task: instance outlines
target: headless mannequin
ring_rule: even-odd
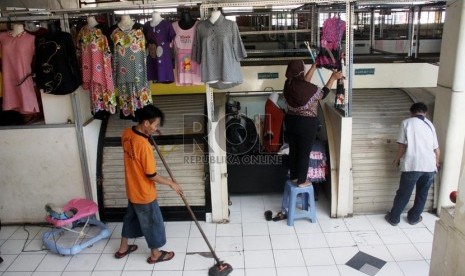
[[[221,11],[217,10],[213,10],[215,11],[212,11],[209,19],[212,24],[214,24],[220,16],[221,15]]]
[[[120,20],[118,24],[118,27],[122,30],[130,30],[134,24],[134,23],[129,15],[122,15]]]
[[[220,16],[221,15],[221,11],[219,10],[216,10],[212,11],[210,16],[209,21],[213,24],[215,23]],[[209,84],[218,82],[218,80],[213,81],[208,82],[206,83],[210,83]],[[222,83],[227,84],[232,83],[230,82],[224,82]]]
[[[13,37],[15,37],[19,35],[23,32],[24,32],[24,28],[23,24],[13,24],[11,33]]]
[[[278,104],[279,94],[276,92],[272,92],[274,93],[271,93],[268,99],[273,102],[276,106],[280,106]]]
[[[59,32],[60,30],[60,26],[59,28],[55,22],[50,22],[47,26],[48,33],[51,34],[55,34]]]
[[[191,14],[188,12],[182,12],[180,19],[178,23],[180,28],[184,30],[188,30],[193,27],[196,21],[196,20],[192,18]]]
[[[87,26],[90,28],[92,28],[96,26],[97,24],[98,26],[98,23],[95,18],[94,16],[89,16],[87,19]]]
[[[38,30],[40,28],[36,26],[34,22],[26,22],[26,30],[30,32],[34,32]]]
[[[159,12],[155,11],[152,14],[152,19],[150,23],[150,26],[153,27],[157,26],[163,19],[160,14]]]

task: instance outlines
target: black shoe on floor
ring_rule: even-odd
[[[279,212],[278,212],[276,216],[271,220],[275,221],[279,221],[282,220],[287,219],[287,215],[285,213]]]
[[[386,217],[384,217],[387,222],[393,226],[397,226],[399,224],[397,223],[392,222],[390,216],[390,212],[389,212],[384,216]]]
[[[265,218],[267,221],[271,221],[272,219],[272,211],[268,210],[266,212],[265,210],[264,216],[265,214]]]
[[[418,220],[414,222],[413,222],[409,220],[408,221],[409,224],[411,225],[415,225],[422,221],[422,220],[423,219],[421,215]]]

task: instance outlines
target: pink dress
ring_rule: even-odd
[[[31,114],[40,112],[37,98],[35,93],[33,81],[31,74],[32,70],[31,66],[35,49],[34,43],[35,39],[33,35],[23,32],[18,35],[13,37],[11,32],[0,33],[0,42],[2,49],[3,99],[3,110],[14,110],[24,114]]]
[[[95,117],[100,112],[105,111],[111,114],[115,114],[117,105],[112,73],[111,54],[107,39],[100,28],[89,28],[86,24],[80,31],[78,35],[78,48],[81,52],[82,66],[83,88],[91,91],[92,113]]]
[[[203,83],[201,80],[201,71],[198,63],[192,60],[192,48],[193,40],[195,36],[195,32],[199,21],[197,21],[191,29],[185,30],[179,27],[178,21],[173,22],[173,27],[176,33],[176,36],[174,40],[175,54],[176,61],[175,68],[175,77],[176,85],[180,86],[191,85],[202,85]]]

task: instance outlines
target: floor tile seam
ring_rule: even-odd
[[[2,254],[2,256],[7,255],[16,255],[16,256],[11,262],[5,269],[5,270],[1,272],[4,272],[8,271],[8,269],[15,261],[20,255],[21,254]]]
[[[243,236],[241,232],[240,236],[239,234],[230,234],[230,233],[227,235],[220,235],[216,234],[215,236],[216,238],[221,237],[230,237],[228,238],[237,237],[241,237]]]
[[[396,244],[405,244],[412,243],[408,237],[404,232],[404,231],[401,230],[400,232],[406,237],[408,242],[401,242],[397,241],[390,243],[386,243],[384,239],[383,239],[381,234],[383,234],[379,232],[383,232],[377,230],[378,235],[381,239],[383,243],[383,244],[387,245]],[[396,225],[395,227],[397,227]]]
[[[96,263],[93,269],[92,268],[92,272],[91,275],[95,270],[95,272],[110,271],[120,271],[118,270],[96,270],[96,268],[98,264],[102,258],[103,255],[111,255],[109,254],[114,255],[110,253],[101,253],[99,258]],[[121,270],[121,274],[123,270],[126,265],[128,260],[128,256],[126,256],[121,259],[124,259],[123,269]]]
[[[434,238],[434,233],[431,233],[429,229],[425,226],[424,227],[420,227],[406,228],[401,228],[401,229],[405,236],[409,239],[411,243],[415,243],[409,236],[405,231],[405,229],[417,229],[426,228],[427,232],[432,234]]]
[[[411,241],[407,239],[409,241],[405,242],[397,242],[399,241],[387,243],[382,239],[381,240],[385,246],[400,244],[412,244],[412,242]]]
[[[24,224],[20,226],[19,225],[18,229],[11,234],[13,235],[10,235],[9,239],[13,239],[16,240],[19,238],[11,238],[14,234],[20,230],[30,237],[30,233],[29,230],[26,229],[26,227],[31,226],[32,228],[32,226],[36,227],[40,227],[40,229],[35,233],[31,239],[32,241],[37,234],[41,232],[41,229],[45,227],[46,226],[40,226],[28,225]],[[27,239],[27,237],[26,237],[23,239]],[[22,239],[24,238],[20,238],[18,239]],[[22,235],[21,233],[20,235]]]
[[[414,245],[414,244],[411,243],[416,252],[420,255],[421,259],[422,260],[426,261],[426,259],[424,257],[418,250]],[[394,254],[388,246],[387,244],[386,246],[389,252],[393,258],[394,261],[398,262],[394,256]],[[403,260],[406,261],[415,261],[419,259],[414,259],[416,260]],[[398,244],[391,244],[394,245],[400,245]]]
[[[330,249],[330,245],[328,241],[328,239],[324,232],[323,231],[323,236],[324,238],[328,249]],[[334,260],[334,255],[333,258]],[[332,255],[332,252],[331,253]]]
[[[400,244],[412,244],[411,240],[408,237],[404,232],[404,231],[401,230],[400,232],[407,238],[407,242],[400,242],[396,240],[395,242],[387,243],[386,242],[382,237],[381,233],[379,231],[375,231],[377,232],[379,237],[380,237],[382,242],[383,242],[384,245],[389,246],[387,245]]]
[[[381,242],[382,245],[384,245],[384,241],[383,240],[379,234],[376,230],[372,230],[374,231],[369,231],[370,232],[374,232]],[[351,235],[354,240],[354,241],[358,247],[358,245],[359,245],[355,239],[354,238],[353,234],[352,233],[354,232],[351,232]],[[367,231],[362,231],[366,233],[367,232],[369,232]]]
[[[373,222],[371,222],[373,221],[369,219],[368,215],[364,215],[366,216],[366,218],[373,229],[378,232],[378,231]],[[386,212],[384,213],[379,215],[382,215],[384,217],[386,213]],[[385,222],[384,219],[383,217],[383,222]]]
[[[386,245],[383,245],[387,251],[392,260],[391,262],[396,262],[395,258],[394,257],[389,249]],[[359,251],[360,251],[373,256],[374,255],[370,254],[361,250],[360,246],[357,246]],[[389,261],[383,260],[387,263]],[[382,258],[378,257],[377,258],[381,259]],[[375,257],[377,256],[374,256]]]
[[[400,265],[398,264],[400,263],[407,262],[422,261],[422,260],[402,260],[404,261],[396,261],[396,263],[400,270],[405,276],[409,276],[410,275],[406,275],[404,271]],[[425,259],[424,261],[423,259],[424,263],[425,261],[428,266],[428,268],[430,267],[430,263],[429,265],[428,263]],[[427,270],[429,271],[429,269]]]
[[[416,245],[417,244],[429,244],[433,245],[433,242],[418,242],[416,243],[412,243],[415,248],[426,261],[431,260],[432,259],[429,259],[425,258]],[[431,255],[432,257],[433,246],[431,246]]]
[[[91,269],[92,270],[82,270],[86,272],[91,271],[93,271],[97,265],[100,258],[103,253],[82,253],[85,254],[89,255],[93,254],[96,255],[100,255],[95,263]],[[63,272],[75,272],[75,270],[67,270],[68,266],[70,266],[71,263],[74,256],[77,256],[75,255],[73,256],[72,256],[70,260],[66,266],[62,271]]]
[[[8,270],[11,266],[21,254],[20,253],[16,259],[15,257],[15,260],[11,262],[12,263],[8,266],[7,270],[4,271],[4,273],[7,272],[36,272],[37,268],[39,267],[41,263],[44,259],[46,255],[45,253],[44,255],[37,265],[34,269],[35,270],[30,271],[30,270],[25,271],[23,270],[18,270],[12,271]]]
[[[299,250],[303,260],[304,264],[304,266],[291,266],[294,267],[305,267],[308,275],[309,275],[310,272],[309,272],[307,263],[306,263],[303,251],[302,252],[302,248],[297,249]],[[278,266],[276,265],[276,261],[275,263],[276,269],[276,273],[279,273],[277,272]],[[273,256],[274,258],[274,253]],[[280,268],[282,268],[281,266]]]

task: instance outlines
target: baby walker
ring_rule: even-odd
[[[62,208],[54,208],[52,204],[47,204],[45,208],[47,212],[46,221],[54,225],[54,229],[43,234],[42,238],[44,246],[52,252],[63,255],[74,255],[102,239],[109,237],[111,233],[106,225],[95,218],[98,208],[97,204],[91,200],[83,199],[72,199]],[[68,239],[68,244],[74,240],[70,246],[63,245],[59,240],[64,234],[67,231],[78,235],[70,241]],[[90,226],[96,226],[100,231],[95,235],[89,234]],[[78,227],[81,228],[79,232],[73,229]]]

